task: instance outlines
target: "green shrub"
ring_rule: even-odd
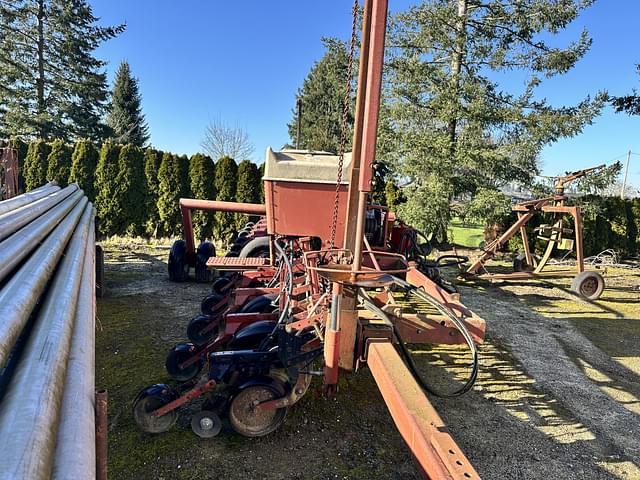
[[[180,198],[189,198],[192,196],[191,193],[189,171],[189,159],[186,155],[176,156],[178,168],[180,183],[179,182],[180,194]]]
[[[163,154],[155,149],[147,148],[144,155],[144,171],[146,182],[146,208],[145,231],[149,236],[157,237],[160,220],[158,209],[158,201],[159,191],[158,172]]]
[[[47,159],[48,166],[47,173],[47,180],[54,180],[62,187],[66,186],[70,175],[71,161],[71,156],[72,152],[69,146],[61,139],[57,139],[52,142],[50,152]]]
[[[90,201],[94,202],[96,197],[95,182],[95,173],[98,161],[98,151],[92,142],[87,139],[83,139],[76,142],[72,156],[71,166],[69,178],[69,183],[77,183],[87,196]]]
[[[139,147],[129,144],[121,147],[118,161],[119,169],[118,182],[122,191],[120,201],[122,205],[124,233],[131,235],[142,235],[144,232],[144,226],[146,218],[146,181],[144,169],[144,159],[143,150]]]
[[[215,179],[215,165],[212,159],[206,155],[196,154],[191,157],[189,170],[191,195],[195,198],[199,199],[212,200],[216,198]],[[194,211],[192,214],[192,221],[195,238],[201,240],[213,237],[213,228],[214,218],[212,212]]]
[[[170,236],[179,234],[181,230],[181,217],[179,205],[179,200],[181,196],[180,187],[180,174],[178,164],[177,157],[166,151],[163,155],[158,172],[158,210],[160,222],[160,230],[162,234]]]
[[[261,203],[261,176],[258,166],[249,160],[244,160],[238,165],[237,178],[236,201],[244,203]],[[243,214],[236,214],[236,226],[239,230],[246,224],[248,217]],[[255,220],[255,217],[250,219]]]
[[[111,141],[106,141],[101,148],[95,176],[95,183],[96,199],[95,204],[97,211],[99,230],[102,235],[111,235],[122,233],[126,224],[125,215],[122,206],[122,196],[123,190],[118,182],[120,166],[119,157],[121,146],[116,144]]]
[[[23,166],[25,186],[25,191],[32,190],[46,183],[47,179],[47,158],[50,151],[50,146],[42,139],[30,142]]]
[[[237,178],[238,168],[236,163],[231,157],[222,157],[217,162],[215,168],[216,175],[215,176],[216,199],[222,201],[235,201],[236,196]],[[214,229],[216,238],[224,242],[228,240],[235,230],[235,221],[234,214],[223,212],[216,212],[215,217],[215,227]]]

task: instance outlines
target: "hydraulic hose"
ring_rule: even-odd
[[[412,294],[434,306],[438,311],[448,317],[460,332],[465,340],[470,350],[472,357],[472,370],[467,380],[462,387],[452,392],[442,392],[427,383],[418,370],[409,351],[406,347],[403,340],[386,313],[372,302],[370,298],[363,289],[359,289],[359,297],[362,303],[367,309],[381,318],[387,325],[391,326],[394,335],[399,345],[401,354],[412,375],[423,390],[435,396],[445,398],[451,398],[459,396],[470,390],[473,386],[476,380],[478,372],[478,355],[476,346],[471,335],[463,322],[451,311],[425,292],[399,278],[394,277],[395,283],[409,293]]]

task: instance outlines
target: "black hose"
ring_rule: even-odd
[[[469,347],[472,357],[472,370],[467,380],[462,387],[452,392],[442,392],[429,385],[420,374],[409,351],[406,347],[403,340],[384,311],[376,306],[369,298],[367,294],[360,288],[360,297],[364,306],[385,321],[388,325],[392,327],[393,333],[399,345],[401,354],[406,364],[412,375],[421,388],[428,393],[441,398],[451,398],[459,396],[470,390],[473,386],[477,378],[478,370],[478,355],[476,346],[471,335],[463,322],[454,315],[451,311],[425,292],[401,279],[394,277],[395,283],[403,288],[409,293],[411,293],[433,305],[437,310],[448,317],[464,337],[465,341]]]

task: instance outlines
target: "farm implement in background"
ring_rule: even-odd
[[[599,272],[584,270],[582,215],[580,207],[566,205],[568,198],[565,193],[565,187],[573,181],[603,169],[604,165],[598,166],[570,173],[556,179],[554,187],[556,193],[552,196],[518,203],[511,208],[517,214],[518,220],[499,237],[485,247],[483,255],[466,270],[463,276],[474,276],[492,281],[540,279],[556,277],[573,277],[571,289],[581,296],[590,300],[598,300],[605,287],[604,279]],[[489,260],[517,234],[521,235],[524,253],[515,258],[513,265],[514,273],[489,273],[484,269],[485,263]],[[553,215],[553,223],[541,225],[535,229],[538,239],[543,240],[547,245],[541,258],[537,258],[531,251],[527,223],[537,214],[548,213]],[[564,250],[575,254],[576,264],[575,269],[545,270],[552,255],[555,250]],[[564,220],[565,216],[571,216],[573,228],[566,228]],[[478,273],[483,269],[486,273]]]
[[[20,189],[19,180],[19,162],[17,150],[9,147],[0,148],[0,201],[10,199],[18,195]]]
[[[282,425],[286,412],[306,394],[313,376],[323,377],[323,390],[331,396],[337,393],[339,370],[356,371],[368,365],[398,428],[426,477],[436,479],[467,479],[479,477],[428,400],[426,392],[445,397],[460,395],[473,387],[479,367],[476,345],[484,340],[485,322],[462,304],[454,288],[439,276],[439,266],[464,263],[466,258],[450,256],[435,261],[426,259],[429,244],[419,242],[420,233],[398,220],[387,208],[369,203],[375,154],[387,11],[387,0],[365,0],[352,154],[345,153],[346,121],[342,125],[343,137],[338,155],[297,150],[267,151],[264,179],[266,206],[181,199],[186,240],[177,241],[170,252],[169,273],[171,280],[184,281],[193,266],[198,280],[205,281],[212,270],[218,273],[210,295],[203,300],[200,314],[192,319],[186,332],[191,342],[175,346],[166,358],[167,371],[179,385],[156,384],[143,389],[134,401],[133,415],[140,428],[151,433],[164,432],[174,425],[179,407],[204,395],[203,410],[191,418],[192,429],[200,437],[213,437],[221,432],[224,418],[239,434],[251,437],[267,435]],[[471,360],[465,381],[447,390],[429,384],[422,376],[406,344],[467,344]],[[243,213],[259,217],[244,228],[225,257],[216,257],[211,244],[201,243],[196,250],[189,216],[192,208]],[[357,5],[355,1],[351,56],[355,50]],[[349,107],[349,85],[345,97],[345,112]],[[206,378],[199,377],[206,364]]]

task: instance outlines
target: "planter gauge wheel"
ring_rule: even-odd
[[[257,405],[263,402],[275,399],[281,397],[274,389],[266,385],[252,385],[241,390],[233,399],[230,406],[228,415],[231,424],[235,431],[244,436],[251,437],[258,437],[266,435],[276,430],[283,422],[287,411],[286,407],[277,409],[263,410],[256,409]]]

